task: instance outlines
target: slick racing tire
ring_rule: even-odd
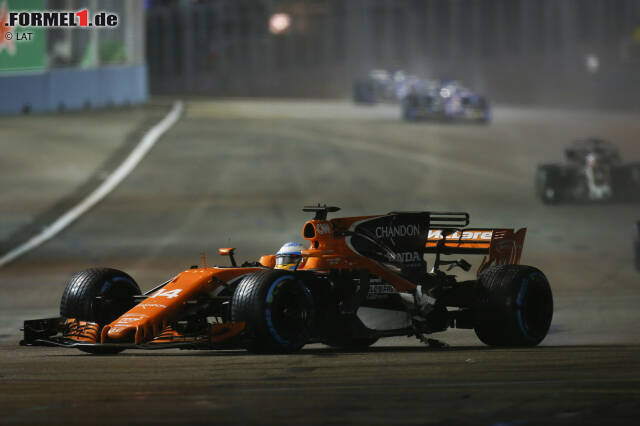
[[[542,272],[534,267],[519,265],[501,265],[490,267],[479,276],[479,298],[475,311],[475,333],[483,343],[493,346],[534,346],[541,342],[547,334],[552,320],[553,312],[553,302],[552,293],[548,281]]]
[[[611,189],[612,187],[614,197],[619,201],[627,202],[640,201],[640,164],[626,164],[612,167],[610,171],[611,175]]]
[[[408,107],[403,107],[402,114],[402,118],[406,121],[411,121],[409,122],[417,121],[417,114],[414,108]]]
[[[544,204],[556,204],[562,200],[562,195],[563,195],[561,186],[562,178],[562,170],[560,166],[552,165],[537,166],[535,180],[536,194]]]
[[[357,104],[374,105],[376,101],[374,89],[372,83],[365,81],[360,81],[353,84],[353,102]]]
[[[478,107],[482,112],[480,118],[478,118],[477,122],[481,124],[489,124],[491,121],[492,116],[491,111],[491,107],[490,109],[489,103],[486,98],[481,97],[478,101]]]
[[[135,281],[127,274],[118,270],[107,268],[90,268],[74,274],[64,289],[60,305],[60,313],[62,317],[94,322],[102,326],[111,322],[131,308],[135,304],[133,296],[142,294],[139,287]],[[112,348],[96,348],[79,348],[86,352],[100,354],[109,354],[118,353],[122,349]],[[100,301],[95,300],[98,296],[103,297]]]
[[[232,298],[231,315],[233,322],[245,322],[249,337],[248,350],[255,353],[291,353],[299,350],[307,343],[311,335],[312,325],[315,314],[315,304],[311,293],[307,286],[298,274],[282,270],[265,270],[246,276],[238,285]]]
[[[418,117],[417,118],[418,97],[414,94],[409,94],[403,99],[402,104],[402,118],[406,121],[416,121]]]

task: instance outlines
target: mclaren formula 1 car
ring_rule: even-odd
[[[623,164],[618,150],[609,142],[594,138],[576,141],[565,150],[566,164],[549,164],[539,165],[537,169],[535,186],[537,195],[543,202],[551,204],[566,201],[635,201],[640,200],[640,163]]]
[[[306,344],[319,342],[338,347],[365,348],[381,338],[392,336],[415,336],[426,343],[433,342],[424,335],[443,331],[450,327],[473,329],[483,343],[502,346],[534,346],[545,338],[551,323],[553,308],[552,292],[544,274],[534,267],[519,265],[526,229],[468,228],[468,213],[396,212],[381,215],[327,219],[328,213],[338,211],[337,207],[315,206],[303,209],[316,215],[302,227],[302,237],[308,241],[308,247],[297,260],[287,258],[281,262],[273,255],[263,256],[260,261],[237,266],[232,248],[221,248],[218,253],[229,257],[231,266],[193,266],[142,294],[136,282],[126,273],[106,268],[93,268],[75,274],[64,289],[60,306],[61,317],[25,321],[23,345],[50,345],[73,348],[92,353],[109,354],[128,349],[155,349],[172,348],[195,349],[245,348],[258,353],[277,353],[297,351]],[[455,267],[468,271],[472,266],[464,259],[450,257],[462,254],[484,254],[475,279],[458,281],[449,271]],[[431,254],[434,260],[429,272],[424,254]],[[281,263],[288,265],[286,269],[277,269]]]
[[[405,120],[412,121],[421,119],[426,120],[467,120],[482,123],[488,123],[491,119],[491,110],[488,100],[461,85],[457,82],[439,81],[432,81],[413,85],[410,92],[402,100],[402,115]]]

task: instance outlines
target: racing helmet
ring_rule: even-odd
[[[591,152],[587,154],[585,158],[585,162],[588,167],[594,167],[598,166],[600,162],[598,154],[594,153],[595,152]]]
[[[295,242],[287,242],[280,248],[276,254],[276,261],[275,268],[278,269],[294,270],[296,269],[304,264],[304,259],[302,256],[302,251],[304,248],[302,244]]]

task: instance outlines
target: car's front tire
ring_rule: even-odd
[[[127,274],[119,270],[108,268],[90,268],[74,274],[64,289],[60,305],[60,313],[62,317],[97,323],[101,326],[108,324],[130,309],[135,304],[133,296],[141,294],[138,284]],[[90,347],[84,348],[79,348],[86,352],[100,354],[113,354],[121,351],[120,349],[110,348]],[[96,300],[97,296],[101,297],[100,301]]]
[[[537,195],[544,204],[556,204],[562,201],[563,192],[561,186],[563,181],[562,176],[562,167],[555,165],[543,165],[537,167],[535,179],[535,187]]]
[[[249,336],[249,342],[247,349],[256,353],[287,353],[294,352],[302,348],[308,341],[311,335],[312,325],[315,314],[315,306],[312,294],[298,273],[281,270],[263,270],[243,278],[236,289],[232,298],[231,315],[233,322],[245,322]]]

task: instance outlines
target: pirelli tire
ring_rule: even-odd
[[[625,202],[640,201],[640,163],[632,163],[630,164],[620,165],[610,168],[611,187],[613,191],[613,195],[617,200]]]
[[[493,346],[534,346],[540,343],[547,335],[553,317],[553,299],[551,290],[548,280],[542,272],[535,267],[521,265],[501,265],[488,268],[479,276],[479,298],[475,310],[475,333],[483,343]]]
[[[372,82],[366,81],[358,81],[354,83],[353,88],[353,102],[357,104],[372,105],[376,103],[375,89]]]
[[[491,108],[488,100],[484,97],[480,97],[477,102],[477,107],[481,112],[480,116],[478,117],[476,121],[481,124],[490,124],[492,117]]]
[[[535,179],[536,193],[542,202],[546,204],[556,204],[562,201],[565,190],[563,187],[564,182],[563,175],[563,170],[562,166],[556,165],[542,165],[537,167]]]
[[[406,121],[416,121],[418,118],[417,111],[419,100],[416,94],[408,94],[402,101],[402,118]]]
[[[231,316],[233,322],[246,322],[248,341],[246,348],[255,353],[291,353],[299,350],[310,340],[315,314],[315,304],[311,292],[299,273],[282,270],[265,270],[254,273],[243,278],[237,287],[232,297]]]
[[[103,326],[113,321],[132,307],[135,302],[133,296],[142,294],[139,287],[133,278],[121,271],[109,268],[91,268],[75,273],[64,289],[60,305],[60,313],[62,317],[94,322]],[[82,347],[80,349],[86,352],[98,354],[113,354],[122,351],[116,348]]]

